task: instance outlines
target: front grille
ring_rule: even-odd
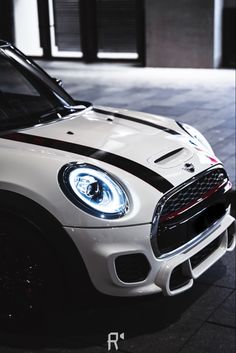
[[[230,202],[227,196],[230,186],[227,175],[223,168],[215,167],[199,175],[194,177],[187,183],[182,185],[163,197],[157,208],[157,212],[159,212],[159,216],[153,224],[152,233],[152,244],[154,252],[157,257],[175,250],[187,243],[208,229],[225,215],[229,206]]]
[[[226,173],[222,168],[218,168],[209,172],[176,193],[170,198],[166,202],[162,210],[160,221],[170,219],[181,213],[185,211],[205,198],[208,197],[224,184],[228,181]]]

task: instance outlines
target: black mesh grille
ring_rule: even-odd
[[[182,189],[167,200],[162,210],[161,216],[161,220],[171,217],[181,212],[195,204],[199,202],[218,189],[222,185],[226,183],[228,179],[226,173],[222,168],[218,168],[209,172],[200,178],[189,185]]]
[[[159,213],[162,206],[162,209],[158,223],[156,234],[152,239],[154,251],[157,256],[170,252],[185,244],[209,228],[224,216],[229,206],[230,202],[228,195],[230,188],[227,175],[223,168],[215,168],[205,172],[205,173],[193,178],[190,183],[181,186],[167,196],[166,201],[163,206],[159,205]]]

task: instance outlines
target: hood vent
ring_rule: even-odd
[[[154,164],[159,167],[162,168],[172,168],[185,163],[193,156],[193,149],[187,148],[184,146],[178,146],[178,148],[177,149],[175,145],[175,148],[166,148],[161,150],[156,154],[148,158],[148,162],[153,165]]]
[[[158,163],[178,153],[182,151],[183,149],[184,148],[179,148],[175,150],[170,152],[155,160],[154,163]]]

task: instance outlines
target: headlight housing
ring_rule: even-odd
[[[208,152],[209,152],[214,155],[214,154],[213,150],[211,146],[205,137],[195,128],[187,124],[183,123],[178,123],[182,128],[184,130],[191,136],[197,140],[200,144],[208,150]]]
[[[103,170],[90,164],[79,164],[75,162],[63,167],[59,174],[59,183],[64,193],[75,205],[96,217],[103,218],[113,219],[122,217],[127,213],[129,206],[128,198],[123,188],[113,177]]]

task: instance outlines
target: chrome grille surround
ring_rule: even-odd
[[[169,192],[162,197],[158,203],[153,216],[151,231],[151,242],[154,253],[157,257],[162,257],[158,249],[157,242],[158,227],[161,222],[174,218],[181,214],[184,216],[184,212],[188,211],[195,206],[199,204],[217,191],[223,188],[226,193],[231,187],[231,183],[224,168],[220,165],[216,165],[195,176]],[[188,247],[187,242],[183,247]],[[177,200],[176,204],[173,200]],[[179,249],[181,251],[182,245]]]
[[[226,173],[224,169],[219,167],[207,172],[202,176],[197,179],[193,178],[193,180],[190,184],[185,186],[179,191],[175,193],[165,201],[164,206],[162,207],[160,219],[170,219],[176,215],[181,213],[200,202],[205,198],[209,196],[217,190],[227,182],[228,178]]]

